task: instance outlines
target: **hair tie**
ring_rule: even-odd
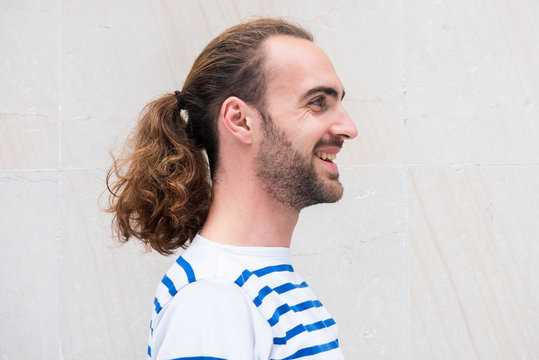
[[[175,91],[175,93],[178,103],[177,105],[180,110],[184,109],[185,107],[185,102],[182,96],[180,91]]]

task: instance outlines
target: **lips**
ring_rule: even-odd
[[[333,144],[323,144],[325,145],[315,147],[316,150],[314,152],[315,156],[325,161],[329,161],[331,162],[336,159],[338,153],[340,152],[342,143],[336,144],[331,143]]]
[[[337,165],[333,162],[336,158],[341,148],[340,146],[329,146],[325,146],[319,147],[314,151],[314,155],[321,160],[324,167],[328,169],[331,173],[336,174],[338,173],[338,169]],[[339,145],[341,144],[336,144]]]

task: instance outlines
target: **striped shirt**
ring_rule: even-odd
[[[290,250],[286,248],[256,247],[241,247],[217,244],[197,235],[189,247],[176,261],[167,272],[158,286],[154,302],[148,350],[148,359],[195,359],[263,360],[319,359],[331,360],[344,359],[339,345],[335,322],[304,280],[294,270],[290,262]]]

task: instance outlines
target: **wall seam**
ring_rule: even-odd
[[[482,167],[486,168],[490,167],[511,168],[528,168],[538,167],[539,163],[414,163],[405,163],[401,164],[372,164],[350,165],[340,165],[339,167],[343,169],[369,168],[378,169],[401,169],[407,171],[413,168],[422,168],[426,167],[431,168],[452,168],[457,171],[466,168],[473,168]],[[65,168],[29,168],[7,169],[0,169],[0,174],[5,174],[27,172],[52,173],[59,172],[63,173],[70,172],[91,172],[96,171],[103,172],[108,170],[108,168],[97,167],[77,168]]]
[[[58,183],[58,228],[57,232],[58,270],[58,329],[58,359],[63,360],[62,337],[62,295],[63,291],[62,274],[62,219],[63,194],[62,177],[63,177],[62,166],[62,145],[63,97],[63,70],[62,43],[63,39],[62,12],[62,0],[58,0],[58,85],[58,93],[57,97],[58,105],[58,157],[57,161],[58,165],[57,169]]]
[[[403,57],[402,60],[402,115],[403,131],[403,169],[402,173],[403,179],[403,198],[405,209],[404,219],[406,228],[403,247],[407,259],[406,263],[407,285],[408,337],[407,346],[408,359],[412,359],[412,315],[411,292],[411,265],[409,221],[410,200],[409,185],[409,173],[408,152],[407,121],[407,96],[408,64],[407,47],[406,4],[406,0],[401,0],[402,10],[402,23],[401,36]]]

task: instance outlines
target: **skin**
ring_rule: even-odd
[[[322,188],[333,194],[336,202],[342,193],[342,186],[338,180],[338,170],[334,164],[330,164],[320,159],[315,155],[318,150],[337,154],[343,141],[357,136],[357,129],[342,106],[344,91],[342,84],[328,56],[316,45],[308,41],[286,36],[275,36],[266,40],[263,45],[266,56],[266,104],[263,113],[272,120],[274,128],[288,141],[292,148],[285,147],[287,154],[292,150],[308,163]],[[220,139],[220,172],[213,186],[213,198],[208,217],[201,231],[201,235],[216,242],[240,246],[270,246],[289,247],[293,231],[296,225],[301,207],[283,201],[270,190],[272,183],[265,182],[259,173],[261,151],[268,151],[264,119],[259,110],[235,97],[229,97],[222,105],[218,121],[218,128]]]

